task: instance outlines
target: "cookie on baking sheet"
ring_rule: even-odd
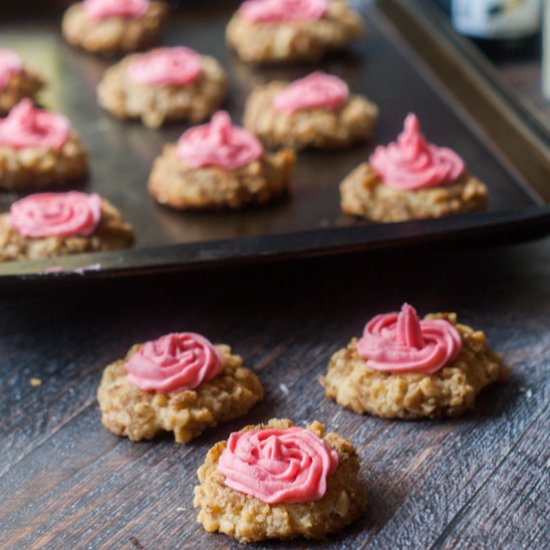
[[[71,129],[68,119],[60,114],[35,108],[30,99],[24,99],[11,109],[6,118],[0,119],[0,190],[21,190],[42,188],[53,185],[62,185],[72,181],[82,179],[87,173],[87,153],[75,131]]]
[[[227,93],[228,79],[221,65],[212,57],[200,55],[191,49],[183,47],[157,48],[145,54],[133,54],[106,70],[103,78],[98,87],[99,104],[120,119],[140,118],[148,127],[159,127],[166,122],[185,119],[195,123],[201,121],[217,109]]]
[[[0,48],[0,115],[8,112],[22,99],[27,97],[32,98],[44,87],[45,83],[40,75],[33,70],[26,66],[20,56],[14,51]]]
[[[198,520],[208,532],[219,532],[232,536],[242,543],[268,539],[287,539],[295,537],[322,538],[347,526],[363,513],[366,503],[365,491],[359,479],[359,458],[352,444],[346,439],[335,433],[324,434],[324,426],[316,421],[305,428],[295,427],[289,419],[272,419],[266,424],[246,427],[230,435],[228,440],[219,442],[209,450],[204,463],[197,471],[200,483],[195,489],[194,506],[199,509]]]
[[[229,22],[226,32],[227,44],[234,49],[241,60],[254,63],[278,62],[300,60],[317,61],[323,57],[326,52],[343,48],[363,34],[363,25],[360,15],[350,8],[346,0],[248,0],[242,4]]]
[[[336,352],[331,358],[326,376],[320,379],[327,396],[341,405],[359,413],[368,413],[379,417],[411,419],[426,417],[457,416],[474,407],[476,395],[489,384],[506,379],[507,371],[499,355],[492,351],[483,332],[458,323],[455,314],[440,313],[427,315],[423,321],[419,319],[414,309],[406,303],[399,313],[384,314],[376,316],[366,324],[362,338],[351,340],[347,347]]]
[[[65,13],[62,22],[62,33],[64,37],[71,45],[79,47],[92,53],[105,54],[125,53],[147,48],[154,43],[167,16],[168,9],[166,3],[156,0],[85,0],[70,6]]]
[[[404,129],[397,141],[386,146],[378,146],[368,162],[362,163],[349,174],[340,185],[341,207],[345,213],[380,222],[394,222],[425,218],[437,218],[486,210],[488,205],[488,188],[468,171],[463,160],[453,150],[443,147],[438,147],[427,142],[420,131],[419,121],[413,113],[406,117]]]
[[[132,347],[125,359],[116,361],[105,368],[97,393],[104,426],[115,434],[128,437],[134,441],[153,438],[157,433],[164,431],[173,432],[177,443],[186,443],[206,429],[245,415],[264,395],[263,388],[258,378],[251,370],[243,367],[241,356],[233,355],[228,345],[213,345],[201,335],[187,332],[168,334],[156,340]]]
[[[9,213],[0,215],[0,262],[44,259],[82,253],[113,250],[130,247],[135,239],[132,226],[123,220],[120,213],[111,203],[95,194],[90,195],[78,192],[66,193],[42,193],[31,195],[13,203]]]
[[[149,191],[159,203],[178,209],[187,210],[240,208],[249,205],[257,205],[269,202],[287,193],[290,176],[294,165],[294,153],[290,150],[282,150],[272,153],[265,152],[260,142],[246,130],[232,125],[228,113],[220,112],[213,116],[211,123],[191,128],[183,134],[176,145],[167,145],[154,163],[148,185]]]
[[[289,84],[282,82],[274,82],[255,88],[247,100],[243,119],[245,128],[256,135],[267,147],[279,147],[283,146],[299,149],[306,147],[331,148],[347,147],[353,143],[370,138],[378,113],[378,107],[361,95],[350,95],[347,83],[335,76],[316,72]]]

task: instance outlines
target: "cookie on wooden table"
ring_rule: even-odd
[[[59,114],[35,108],[30,99],[23,99],[11,110],[6,118],[0,119],[0,190],[21,190],[42,188],[54,185],[63,185],[69,182],[83,178],[87,171],[87,153],[78,136],[72,128],[67,118]]]
[[[433,145],[427,142],[421,132],[418,118],[413,114],[409,114],[405,121],[404,129],[397,141],[386,146],[379,146],[367,162],[361,164],[350,173],[340,185],[341,207],[345,213],[380,222],[393,222],[427,218],[437,218],[486,210],[488,203],[488,188],[468,171],[463,160],[451,149]]]
[[[21,58],[16,52],[6,49],[0,49],[0,114],[5,114],[11,110],[20,100],[27,97],[32,98],[43,88],[45,84],[41,76],[32,69],[26,66]]]
[[[350,95],[347,84],[338,77],[316,72],[289,84],[282,82],[274,82],[255,88],[246,102],[244,118],[244,127],[259,137],[267,147],[278,147],[283,146],[299,149],[306,147],[331,148],[347,147],[353,143],[370,137],[379,112],[376,106],[362,95]]]
[[[74,4],[68,8],[64,15],[62,23],[62,34],[71,45],[79,47],[92,53],[105,54],[125,53],[146,48],[154,44],[167,15],[168,9],[166,3],[156,0],[86,0]]]
[[[191,49],[182,47],[156,49],[144,54],[132,54],[108,69],[98,87],[99,104],[119,119],[129,119],[140,118],[148,127],[158,127],[168,121],[181,120],[188,120],[195,123],[204,119],[216,110],[226,95],[228,82],[225,72],[219,63],[212,57],[200,55]]]
[[[248,0],[243,3],[229,22],[226,32],[227,43],[236,51],[240,59],[246,62],[259,63],[302,60],[317,61],[323,57],[326,52],[342,48],[362,35],[363,27],[361,17],[349,7],[346,0]]]
[[[211,123],[191,128],[183,134],[176,145],[168,144],[154,163],[148,185],[149,191],[159,203],[178,209],[187,210],[214,209],[232,209],[267,203],[286,194],[295,159],[293,151],[285,149],[271,153],[266,152],[259,141],[251,134],[242,128],[232,125],[228,113],[220,112],[213,116]]]
[[[104,251],[126,248],[132,245],[134,240],[134,233],[131,225],[123,220],[120,213],[111,203],[95,194],[90,195],[78,192],[66,193],[42,193],[31,195],[12,204],[9,214],[0,214],[0,262],[43,259],[82,253]]]
[[[176,443],[186,443],[206,429],[245,415],[264,395],[263,388],[257,376],[247,368],[243,367],[241,357],[232,354],[229,345],[214,345],[201,335],[188,332],[169,334],[141,345],[134,345],[125,358],[115,362],[105,368],[97,393],[104,427],[117,435],[126,436],[134,441],[153,438],[157,433],[165,431],[174,433]]]
[[[316,540],[347,526],[363,513],[366,503],[365,491],[358,478],[359,458],[352,444],[342,436],[332,432],[325,435],[323,425],[316,421],[305,428],[295,427],[289,419],[272,419],[266,424],[247,427],[230,435],[228,440],[219,442],[209,450],[204,463],[197,471],[200,483],[195,489],[194,507],[199,508],[198,520],[207,531],[227,534],[242,542],[302,537]]]
[[[362,339],[353,338],[347,346],[334,354],[331,358],[326,376],[320,379],[327,396],[341,405],[359,413],[366,413],[381,417],[411,419],[426,417],[457,416],[474,407],[477,394],[485,387],[506,377],[507,371],[499,355],[492,351],[483,332],[458,323],[455,314],[440,313],[428,315],[421,321],[413,307],[405,303],[399,313],[382,314],[375,317],[366,324]]]

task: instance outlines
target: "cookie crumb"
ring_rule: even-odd
[[[30,382],[31,386],[34,387],[38,387],[42,385],[42,380],[39,378],[35,377],[31,377]]]

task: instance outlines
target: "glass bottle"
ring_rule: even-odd
[[[451,16],[453,25],[457,31],[474,40],[479,46],[490,54],[498,55],[512,53],[530,53],[536,49],[539,41],[542,18],[540,0],[452,0],[451,7]]]

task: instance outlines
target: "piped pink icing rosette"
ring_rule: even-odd
[[[199,54],[190,48],[182,47],[174,47],[172,48],[159,48],[148,53],[135,56],[128,69],[128,75],[131,80],[137,83],[152,86],[172,85],[179,86],[184,86],[193,82],[200,78],[202,71],[201,58]]]
[[[113,17],[134,18],[142,17],[147,12],[149,5],[149,0],[84,0],[82,3],[85,16],[90,19],[99,20]]]
[[[6,88],[12,75],[21,73],[23,67],[22,60],[18,54],[8,49],[0,49],[0,91]]]
[[[396,189],[411,190],[451,183],[457,180],[465,171],[465,164],[461,157],[449,148],[436,146],[428,143],[421,132],[418,118],[413,114],[409,114],[405,120],[403,132],[399,135],[397,141],[385,146],[378,146],[370,158],[369,162],[385,184]]]
[[[54,236],[67,237],[78,235],[88,235],[94,232],[101,219],[101,198],[96,194],[88,194],[77,192],[70,192],[66,193],[40,193],[31,195],[12,204],[9,215],[9,226],[27,238],[42,238]]]
[[[144,343],[126,362],[125,366],[128,382],[137,385],[142,391],[155,391],[165,393],[173,393],[196,388],[201,384],[211,379],[222,371],[224,367],[224,361],[222,355],[212,343],[204,337],[198,334],[190,332],[183,333],[173,333],[163,336],[156,340]]]
[[[357,344],[357,350],[360,356],[367,361],[367,366],[376,370],[393,373],[412,372],[426,374],[432,374],[454,361],[462,349],[462,340],[460,335],[453,325],[444,319],[430,320],[420,320],[414,308],[405,303],[399,313],[382,314],[374,317],[365,327],[363,336]]]
[[[227,446],[219,459],[218,470],[225,478],[225,484],[232,489],[245,493],[269,504],[306,502],[317,501],[325,495],[327,488],[327,478],[335,472],[339,462],[337,453],[323,440],[311,431],[303,428],[293,427],[286,429],[269,429],[232,433],[228,440]]]
[[[35,108],[31,100],[23,99],[13,107],[6,118],[0,120],[0,146],[7,146],[17,148],[27,148],[48,147],[59,149],[65,145],[69,136],[70,125],[68,119],[61,115]]]
[[[328,9],[328,4],[327,0],[246,0],[240,7],[239,12],[244,19],[252,23],[271,23],[296,22],[315,21],[319,20],[324,16]]]
[[[179,140],[176,149],[176,154],[194,169],[209,166],[216,166],[228,170],[233,170],[257,160],[264,152],[262,145],[253,135],[244,129],[231,124],[231,120],[227,112],[218,112],[213,117],[211,123],[194,127],[186,131]]]
[[[337,110],[346,102],[349,96],[349,90],[347,84],[338,77],[320,72],[315,72],[307,76],[291,83],[274,97],[273,102],[273,106],[281,112],[290,114],[298,111],[310,109],[316,109]]]

